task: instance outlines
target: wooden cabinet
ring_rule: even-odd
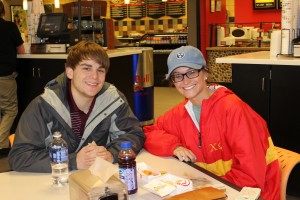
[[[298,140],[300,133],[300,106],[299,102],[300,96],[300,66],[279,66],[275,65],[271,66],[272,78],[271,82],[270,107],[270,132],[273,133],[274,140],[281,146],[287,149],[290,149],[300,153],[300,145]]]
[[[22,113],[26,108],[29,103],[37,96],[42,93],[46,84],[51,80],[64,71],[65,67],[65,59],[18,59],[17,67],[18,77],[16,78],[18,87],[18,114],[12,127],[11,132],[14,132],[20,117]]]
[[[300,66],[276,65],[265,65],[243,64],[232,64],[232,89],[240,98],[246,102],[267,121],[272,138],[275,145],[298,152],[300,154],[300,146],[297,137],[300,133],[300,120],[299,116],[300,110],[300,106],[299,102],[300,96]]]
[[[94,8],[94,13],[92,14],[96,17],[95,18],[99,19],[102,17],[106,17],[107,7],[107,2],[103,1],[81,1],[81,16],[90,16],[92,15],[90,11],[92,10],[90,9],[84,9],[87,8]],[[69,3],[63,4],[63,12],[67,14],[69,19],[73,19],[73,17],[78,15],[78,2],[71,2]]]
[[[232,67],[232,89],[239,97],[245,101],[269,123],[269,101],[270,95],[269,97],[270,89],[270,66],[245,64],[241,65],[233,64]]]

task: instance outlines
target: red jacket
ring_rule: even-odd
[[[200,117],[200,127],[194,118],[190,102],[186,100],[159,117],[154,125],[143,127],[147,138],[144,146],[147,151],[159,156],[172,156],[174,149],[178,146],[183,146],[191,150],[197,157],[196,164],[229,181],[240,187],[257,187],[262,189],[262,199],[279,200],[280,196],[280,170],[276,151],[264,120],[251,108],[231,91],[224,87],[219,87],[209,99],[203,100]],[[201,141],[198,140],[200,135]],[[198,146],[201,142],[201,147]]]

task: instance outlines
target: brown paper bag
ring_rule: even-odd
[[[108,199],[107,196],[114,196],[109,198],[110,199],[127,200],[128,198],[127,190],[127,186],[114,176],[110,177],[108,181],[104,183],[101,179],[91,173],[90,170],[80,170],[73,173],[69,176],[69,186],[70,200],[95,200]]]

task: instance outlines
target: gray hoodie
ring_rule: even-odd
[[[77,170],[76,155],[80,149],[93,141],[100,146],[105,146],[112,154],[114,158],[114,162],[116,162],[120,146],[120,142],[126,140],[131,142],[134,150],[137,154],[142,148],[145,140],[145,136],[137,118],[134,115],[124,95],[113,85],[106,82],[96,98],[94,107],[87,120],[83,136],[81,140],[73,133],[71,123],[70,110],[67,99],[67,78],[65,72],[47,84],[43,94],[38,96],[31,102],[23,113],[17,127],[16,134],[13,146],[8,157],[9,164],[14,171],[41,172],[51,172],[50,160],[48,150],[49,144],[52,140],[52,134],[56,131],[61,131],[63,139],[67,142],[69,153],[69,170]]]

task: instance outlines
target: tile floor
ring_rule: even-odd
[[[176,88],[172,87],[155,87],[154,90],[154,119],[155,119],[162,114],[180,102],[184,100],[184,97],[178,92],[177,92]]]

